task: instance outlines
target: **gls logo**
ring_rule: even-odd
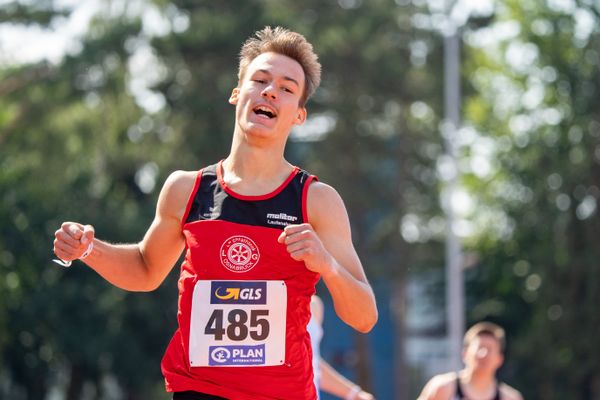
[[[219,287],[215,292],[216,297],[222,300],[227,300],[231,299],[236,300],[240,299],[245,300],[256,300],[261,298],[262,288],[246,288],[242,289],[238,288],[229,288],[225,289],[225,294],[218,293],[223,287]]]
[[[262,281],[211,281],[211,304],[266,304],[266,282]]]

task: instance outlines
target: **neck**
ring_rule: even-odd
[[[282,169],[291,170],[291,165],[287,162],[283,156],[283,151],[277,151],[276,149],[265,147],[250,146],[242,144],[238,145],[233,144],[230,153],[223,164],[224,172],[231,172],[240,177],[246,178],[271,179],[281,174]]]
[[[273,140],[273,138],[265,137],[244,132],[240,127],[236,127],[233,137],[230,153],[227,159],[228,169],[235,171],[241,174],[246,172],[256,176],[260,176],[272,174],[277,175],[280,169],[290,166],[284,158],[286,140]]]
[[[222,165],[223,178],[226,184],[235,191],[244,195],[262,195],[271,192],[279,187],[287,178],[294,168],[283,156],[283,151],[277,152],[276,150],[243,144],[236,145],[235,142],[229,155],[224,161]]]
[[[236,125],[233,136],[229,158],[240,161],[244,161],[248,158],[252,161],[263,160],[267,162],[271,161],[275,164],[280,163],[283,159],[286,144],[289,133],[283,137],[283,134],[262,135],[258,133],[244,131],[239,125]]]
[[[490,392],[494,391],[496,387],[496,380],[495,373],[491,373],[486,370],[466,368],[459,372],[460,382],[467,388],[469,393],[481,395],[486,395]]]

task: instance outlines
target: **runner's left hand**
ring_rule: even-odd
[[[326,250],[321,240],[311,225],[307,223],[301,224],[293,224],[286,226],[278,238],[278,242],[285,245],[290,256],[297,261],[303,261],[308,269],[319,274],[324,274],[330,271],[334,267],[333,258],[330,253]]]

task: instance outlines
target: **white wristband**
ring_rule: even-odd
[[[88,247],[84,253],[78,258],[82,260],[89,256],[93,250],[94,246],[94,244],[93,239],[88,246]],[[53,263],[54,262],[64,267],[69,267],[72,265],[72,261],[67,261],[60,259],[53,259]]]
[[[79,259],[82,260],[89,256],[93,250],[94,246],[94,241],[92,240],[88,246],[88,247],[86,250]]]
[[[353,400],[355,399],[357,394],[359,394],[362,390],[360,386],[356,385],[345,395],[344,400]]]

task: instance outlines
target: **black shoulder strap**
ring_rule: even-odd
[[[497,382],[496,387],[496,394],[494,398],[494,400],[501,400],[500,391],[500,382]]]
[[[457,372],[456,377],[456,394],[455,398],[458,399],[463,399],[464,397],[461,386],[460,381],[459,375]]]
[[[456,383],[456,399],[463,399],[465,398],[462,390],[458,373],[457,372]],[[496,386],[496,390],[494,400],[501,400],[500,391],[500,382],[497,382]]]

